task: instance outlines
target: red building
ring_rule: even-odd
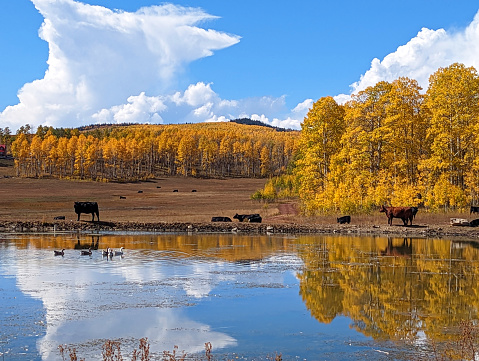
[[[5,144],[0,144],[0,156],[1,156],[5,157],[7,154],[7,148]]]

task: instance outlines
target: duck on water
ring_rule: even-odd
[[[92,255],[92,251],[90,247],[88,251],[84,250],[81,251],[81,255]]]

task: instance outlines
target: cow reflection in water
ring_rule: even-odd
[[[388,238],[388,244],[386,249],[380,251],[381,256],[407,257],[407,258],[411,257],[412,253],[412,239],[407,240],[405,237],[401,245],[393,245],[393,240],[390,238]]]
[[[100,236],[91,235],[91,243],[87,242],[81,242],[79,235],[77,235],[77,242],[74,247],[76,249],[87,249],[98,250],[99,246],[99,244]]]

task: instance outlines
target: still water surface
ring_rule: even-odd
[[[57,345],[66,344],[77,349],[78,355],[88,360],[101,360],[102,345],[106,339],[121,341],[123,358],[128,360],[139,339],[147,336],[153,358],[162,359],[163,351],[172,351],[175,346],[192,356],[203,353],[205,342],[211,342],[216,359],[239,359],[248,360],[273,359],[276,352],[285,360],[405,360],[430,354],[431,346],[454,340],[462,320],[477,320],[479,301],[479,250],[475,242],[455,242],[444,240],[331,236],[270,236],[147,234],[53,235],[0,235],[0,351],[2,360],[61,360]],[[125,247],[123,256],[103,257],[101,249]],[[81,256],[79,248],[92,244],[99,247],[89,256]],[[53,250],[65,248],[65,256],[54,256]]]

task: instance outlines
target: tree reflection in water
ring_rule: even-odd
[[[307,307],[313,316],[321,322],[330,323],[336,316],[343,315],[352,319],[354,328],[366,335],[378,339],[409,340],[415,343],[428,342],[439,342],[451,339],[450,331],[457,330],[462,320],[477,320],[479,301],[479,285],[477,281],[479,270],[479,250],[469,245],[458,247],[458,243],[441,240],[387,238],[373,237],[341,237],[325,236],[317,238],[316,247],[302,248],[301,256],[305,264],[304,269],[298,276],[300,280],[300,293]],[[302,237],[299,242],[313,244],[308,237]]]

